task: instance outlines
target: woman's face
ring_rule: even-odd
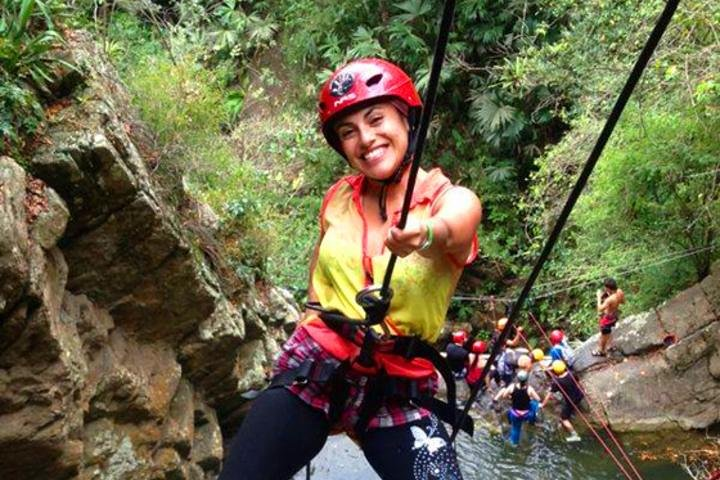
[[[383,102],[366,107],[340,118],[334,128],[340,142],[340,146],[352,166],[370,178],[380,180],[388,179],[393,175],[402,161],[408,146],[408,121],[391,103]]]

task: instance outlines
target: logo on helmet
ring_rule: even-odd
[[[336,97],[340,97],[346,94],[352,87],[354,81],[352,74],[345,72],[337,75],[332,81],[330,87],[330,91],[332,96]]]
[[[353,92],[336,100],[333,104],[333,107],[336,108],[346,102],[354,100],[357,96],[354,92]]]

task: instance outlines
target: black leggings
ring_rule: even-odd
[[[326,442],[330,429],[330,425],[324,413],[308,405],[284,388],[275,388],[264,392],[255,401],[231,444],[219,480],[288,480],[309,461],[318,454]],[[363,438],[361,447],[367,460],[381,478],[396,480],[462,480],[454,449],[449,442],[449,437],[442,423],[432,416],[401,426],[369,430]]]

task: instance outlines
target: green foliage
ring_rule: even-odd
[[[246,13],[242,8],[242,2],[235,0],[225,0],[210,11],[210,27],[207,37],[208,45],[211,49],[214,62],[229,59],[245,61],[259,49],[272,47],[275,42],[274,38],[278,27],[269,17],[264,18],[254,12]]]
[[[28,87],[9,80],[5,81],[0,80],[0,134],[3,142],[0,146],[0,153],[10,153],[21,145],[23,135],[31,135],[36,132],[41,123],[44,116],[42,107],[35,93]]]
[[[392,59],[412,74],[421,90],[426,88],[441,3],[437,0],[334,2],[302,0],[275,0],[256,2],[182,0],[164,8],[165,15],[112,15],[108,49],[120,63],[146,120],[154,126],[164,151],[157,171],[176,171],[196,194],[222,215],[224,239],[238,273],[267,278],[300,292],[307,283],[307,263],[317,232],[316,217],[323,192],[346,168],[319,136],[313,111],[318,87],[332,69],[350,58],[373,55]],[[505,295],[509,283],[518,284],[536,256],[581,163],[591,147],[609,107],[656,18],[662,1],[556,0],[504,1],[464,0],[458,3],[425,160],[427,166],[441,166],[451,178],[481,194],[485,216],[480,234],[484,262],[491,262],[502,274],[482,282],[481,290]],[[700,255],[668,263],[672,253],[710,244],[717,234],[717,194],[710,175],[699,175],[717,163],[716,139],[719,83],[716,27],[720,7],[695,0],[684,2],[633,99],[634,107],[626,114],[544,275],[535,295],[561,290],[557,296],[538,298],[534,307],[543,319],[566,322],[580,332],[594,330],[593,294],[599,277],[616,273],[629,298],[626,313],[649,307],[701,275],[709,263]],[[462,318],[473,316],[470,305],[456,305],[452,312]]]
[[[543,281],[547,286],[537,293],[559,291],[565,303],[555,301],[556,315],[570,318],[578,329],[592,330],[594,314],[591,294],[604,276],[616,276],[629,297],[626,313],[639,312],[655,306],[675,293],[707,275],[711,262],[720,257],[720,143],[717,133],[720,123],[715,112],[720,101],[716,95],[711,101],[682,105],[667,99],[663,107],[642,111],[633,107],[624,116],[594,173],[587,192],[579,200],[561,246],[557,250]],[[543,167],[557,175],[566,164],[563,158],[569,151],[559,147],[549,155],[552,161]],[[584,295],[586,300],[578,301],[578,295]]]
[[[72,68],[58,56],[57,47],[63,44],[63,39],[56,29],[55,23],[63,16],[65,10],[61,2],[33,0],[0,0],[0,134],[2,138],[0,150],[5,152],[14,151],[21,146],[24,138],[35,133],[44,118],[41,101],[36,92],[49,95],[48,87],[54,79],[56,68],[61,65]]]
[[[324,191],[345,171],[345,164],[324,146],[314,123],[314,113],[305,111],[285,111],[277,114],[241,122],[232,134],[238,159],[248,169],[258,172],[256,179],[259,183],[245,186],[229,185],[216,189],[212,196],[211,205],[232,202],[233,195],[251,195],[259,205],[258,216],[262,221],[265,234],[264,244],[267,248],[262,276],[266,276],[275,282],[297,291],[303,291],[307,288],[308,263],[318,232],[317,216]]]

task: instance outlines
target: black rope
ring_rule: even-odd
[[[455,0],[447,0],[445,3],[438,36],[435,47],[432,66],[424,101],[418,131],[413,140],[412,144],[408,146],[413,154],[413,162],[412,162],[400,218],[397,227],[403,229],[406,224],[420,162],[433,110],[442,66],[454,13]],[[383,281],[380,293],[381,298],[387,298],[390,283],[397,258],[396,254],[391,254]]]
[[[669,0],[666,5],[637,60],[630,74],[580,175],[532,271],[511,311],[506,325],[499,338],[495,343],[485,366],[477,383],[472,387],[470,396],[461,414],[453,428],[450,439],[452,443],[457,435],[459,426],[468,413],[471,406],[480,390],[484,389],[486,377],[492,364],[505,343],[510,331],[542,268],[558,239],[575,204],[586,184],[629,98],[632,93],[657,45],[668,25],[678,5],[679,0]]]

